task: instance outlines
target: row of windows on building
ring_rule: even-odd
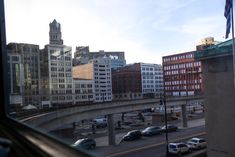
[[[195,66],[193,67],[200,66],[201,66],[201,62],[190,62],[188,63],[183,63],[179,64],[169,65],[164,66],[164,70],[181,69],[182,68],[192,67]]]
[[[93,89],[83,89],[79,90],[75,90],[75,94],[86,93],[93,93]]]
[[[62,62],[51,62],[51,66],[67,66],[71,67],[72,63],[71,65],[71,62],[64,62],[66,63]]]
[[[99,97],[101,98],[97,97],[96,98],[95,97],[96,101],[103,100],[110,100],[110,102],[112,98],[110,97]]]
[[[110,97],[111,93],[104,93],[107,91],[103,91],[103,93],[96,93],[95,96],[103,96],[101,97],[109,95]]]
[[[143,80],[143,84],[148,83],[154,83],[154,80]],[[163,83],[163,81],[161,80],[156,80],[155,83]]]
[[[154,92],[162,92],[162,89],[143,89],[143,93]]]
[[[154,85],[143,85],[143,88],[154,88]],[[163,87],[163,85],[155,85],[155,88]]]
[[[183,59],[192,59],[193,58],[193,54],[191,53],[187,54],[185,54],[174,56],[163,58],[163,62],[175,61]]]
[[[104,85],[95,85],[95,88],[111,88],[111,85],[106,85],[108,86]],[[95,89],[98,90],[100,89]]]
[[[93,73],[97,76],[99,76],[102,75],[100,76],[110,75],[110,72],[106,72],[108,73]]]
[[[24,52],[27,52],[38,53],[39,51],[38,47],[31,47],[31,48],[27,46],[23,46],[22,48]]]
[[[52,85],[54,83],[72,83],[72,79],[70,78],[63,79],[62,77],[62,79],[56,78],[52,78],[51,81]]]
[[[155,71],[153,70],[157,71],[161,71],[160,67],[159,69],[147,67],[142,67],[142,71]]]
[[[68,86],[65,86],[65,84],[56,84],[52,84],[52,89],[60,89],[61,88],[62,89],[66,87],[67,88],[72,88],[72,84],[66,84]]]
[[[75,88],[92,88],[92,84],[75,84]]]
[[[63,71],[67,72],[71,72],[71,67],[67,68],[61,67],[56,68],[58,67],[51,67],[51,71],[56,71],[65,72]]]
[[[51,55],[50,58],[50,60],[53,60],[51,61],[56,60],[60,60],[71,61],[71,57],[69,56],[57,56]]]
[[[110,71],[110,69],[100,69],[94,68],[94,71],[102,71],[102,72],[106,71]]]
[[[161,76],[154,76],[156,77],[152,76],[144,76],[141,78],[146,79],[163,79],[163,77]]]
[[[101,67],[105,68],[105,67],[109,68],[111,66],[109,65],[102,65],[94,64],[94,67],[98,67],[103,68]]]
[[[80,101],[81,99],[85,100],[84,99],[86,100],[89,99],[93,99],[93,95],[78,95],[74,97],[76,98],[75,99]]]
[[[197,85],[193,85],[185,86],[187,85],[181,86],[165,86],[165,90],[169,90],[167,91],[172,90],[184,90],[188,89],[192,90],[197,89],[201,89],[200,86],[200,84],[195,84]]]
[[[95,81],[95,83],[105,84],[108,83],[108,84],[112,82],[110,81],[106,81],[105,79],[101,79],[101,81]]]
[[[61,100],[59,101],[64,100],[71,100],[74,98],[70,95],[66,95],[68,96],[53,96],[52,99],[54,101],[58,101]]]
[[[193,68],[189,69],[184,69],[178,70],[166,71],[165,70],[164,75],[174,75],[181,74],[190,73],[197,72],[201,72],[201,68],[200,67],[198,68],[191,69]]]
[[[51,90],[51,94],[72,94],[72,90]]]
[[[52,72],[51,75],[52,78],[61,77],[71,77],[71,73],[62,73]]]
[[[71,83],[71,81],[67,81],[64,79],[62,79],[52,78],[51,81],[52,84],[57,83]],[[69,87],[68,86],[68,88],[69,88]]]
[[[165,85],[175,85],[188,84],[193,84],[202,83],[202,79],[196,80],[197,79],[193,80],[186,80],[172,81],[167,81],[166,80]]]
[[[142,72],[142,75],[155,75],[153,74],[158,75],[162,75],[162,72],[154,72],[156,73],[152,72]]]

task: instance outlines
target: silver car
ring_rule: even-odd
[[[169,143],[168,148],[169,153],[174,154],[180,155],[186,153],[190,152],[190,149],[187,144],[183,143]]]
[[[206,146],[207,144],[205,139],[201,138],[194,138],[190,139],[187,143],[187,145],[192,149],[197,149],[206,148]]]

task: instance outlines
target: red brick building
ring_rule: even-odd
[[[123,100],[134,99],[138,99],[142,98],[142,93],[141,74],[141,70],[140,63],[134,63],[136,64],[128,65],[119,69],[115,70],[112,71],[112,86],[113,96],[113,100]]]
[[[163,65],[163,70],[164,90],[166,95],[171,96],[184,96],[197,95],[202,93],[202,75],[201,62],[199,61],[195,61],[194,58],[194,53],[197,51],[190,51],[192,52],[187,52],[168,56],[164,56],[162,59]]]

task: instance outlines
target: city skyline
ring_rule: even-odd
[[[176,0],[172,0],[168,3],[163,1],[158,2],[150,1],[134,1],[122,2],[115,0],[110,2],[93,0],[94,1],[76,1],[78,2],[59,0],[61,1],[41,1],[36,2],[32,0],[16,1],[10,0],[5,2],[7,42],[12,42],[38,44],[42,48],[49,43],[49,23],[55,19],[61,24],[62,36],[65,45],[72,46],[72,52],[75,52],[75,46],[89,46],[92,51],[104,50],[107,51],[124,51],[128,63],[141,62],[162,64],[162,56],[188,51],[195,50],[196,45],[199,40],[212,35],[217,41],[224,41],[226,19],[223,17],[224,5],[224,1],[215,0],[203,1],[198,1],[192,0],[183,2]]]

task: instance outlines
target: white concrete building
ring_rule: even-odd
[[[108,101],[112,101],[112,87],[111,70],[111,59],[109,58],[99,58],[89,61],[92,62],[94,66],[94,76],[95,94],[95,102],[101,102]]]
[[[163,92],[163,79],[162,66],[158,64],[141,63],[140,65],[141,67],[141,75],[142,87],[142,91],[143,97],[152,97],[159,96],[161,92],[162,94]]]
[[[91,60],[90,60],[88,64],[85,64],[73,67],[73,78],[84,79],[90,79],[94,81],[94,100],[95,102],[99,102],[112,101],[112,89],[111,70],[111,62],[110,58],[108,58],[102,57],[104,58],[99,58]]]
[[[75,79],[77,78],[73,79],[73,96],[74,104],[81,104],[85,102],[94,102],[94,80],[77,79]]]

